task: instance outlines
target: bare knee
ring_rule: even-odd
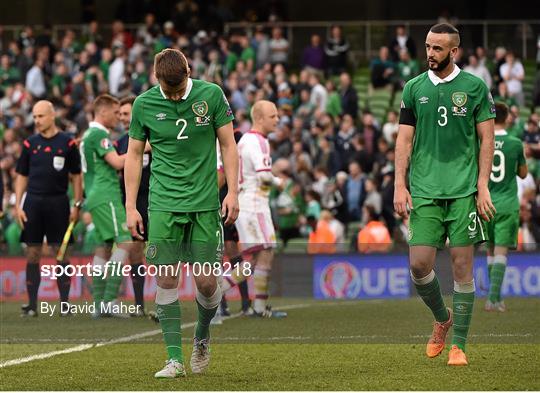
[[[217,282],[216,278],[212,276],[207,276],[209,277],[199,277],[199,278],[196,282],[197,288],[200,293],[204,296],[206,297],[210,297],[215,293],[217,286]]]
[[[172,289],[177,288],[178,284],[178,278],[175,276],[159,276],[159,274],[156,278],[157,286],[164,289]]]
[[[27,258],[29,263],[32,264],[37,264],[40,262],[41,254],[41,246],[29,246],[27,250]]]

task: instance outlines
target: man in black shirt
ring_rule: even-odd
[[[15,184],[17,221],[22,228],[21,241],[27,243],[27,255],[26,280],[29,303],[23,306],[21,316],[37,316],[37,297],[41,279],[40,272],[40,261],[43,241],[45,236],[48,244],[52,246],[55,253],[62,240],[70,221],[78,220],[80,206],[82,205],[82,187],[80,157],[76,143],[69,135],[60,131],[55,124],[55,111],[50,101],[38,101],[33,108],[33,116],[35,127],[38,132],[24,141],[21,155],[17,163],[16,171],[18,175]],[[64,274],[56,279],[62,303],[68,301],[70,285],[70,277]],[[70,212],[69,198],[67,194],[68,183],[71,179],[75,203]],[[69,315],[69,311],[60,315]]]
[[[148,238],[148,202],[151,155],[151,151],[146,151],[143,155],[143,164],[140,185],[137,197],[137,209],[140,213],[142,217],[145,230],[142,235],[144,240],[139,240],[133,237],[134,243],[129,254],[129,259],[131,266],[131,275],[134,293],[135,301],[138,311],[131,316],[144,316],[144,286],[145,278],[141,269],[143,261],[145,242]],[[131,120],[131,113],[132,107],[135,97],[126,97],[120,101],[120,120],[126,132],[114,145],[119,155],[127,154],[129,137],[128,131]],[[120,171],[120,183],[122,192],[123,204],[125,204],[125,187],[123,171]]]

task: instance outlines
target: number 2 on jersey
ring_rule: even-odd
[[[490,180],[496,183],[500,182],[504,179],[505,175],[505,156],[503,152],[499,150],[495,150],[494,153],[493,163],[492,167],[492,171],[490,175]],[[498,161],[498,164],[495,163]]]
[[[176,126],[179,126],[177,125],[182,124],[179,132],[177,136],[177,140],[188,139],[188,137],[187,135],[183,135],[183,133],[185,130],[187,126],[187,121],[184,119],[178,119],[176,122]]]

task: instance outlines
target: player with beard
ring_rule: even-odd
[[[409,236],[411,277],[419,295],[432,312],[436,321],[425,352],[429,358],[436,357],[444,350],[447,333],[453,325],[452,345],[449,354],[448,365],[468,365],[464,350],[473,310],[475,287],[473,272],[474,245],[487,240],[487,233],[481,218],[489,222],[495,213],[488,186],[494,151],[494,127],[495,107],[487,86],[481,79],[460,70],[453,62],[460,43],[459,31],[450,24],[442,23],[433,26],[427,34],[425,45],[429,70],[408,82],[404,87],[396,149],[396,170],[394,204],[396,212],[403,217],[410,216]],[[454,280],[453,309],[446,308],[434,269],[437,249],[445,247],[448,238],[449,242]]]

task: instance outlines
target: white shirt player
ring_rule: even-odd
[[[270,155],[270,148],[268,140],[263,134],[255,131],[250,131],[243,135],[238,144],[239,160],[239,204],[242,210],[253,213],[262,212],[269,212],[269,196],[271,184],[276,181],[271,172],[272,161]]]

